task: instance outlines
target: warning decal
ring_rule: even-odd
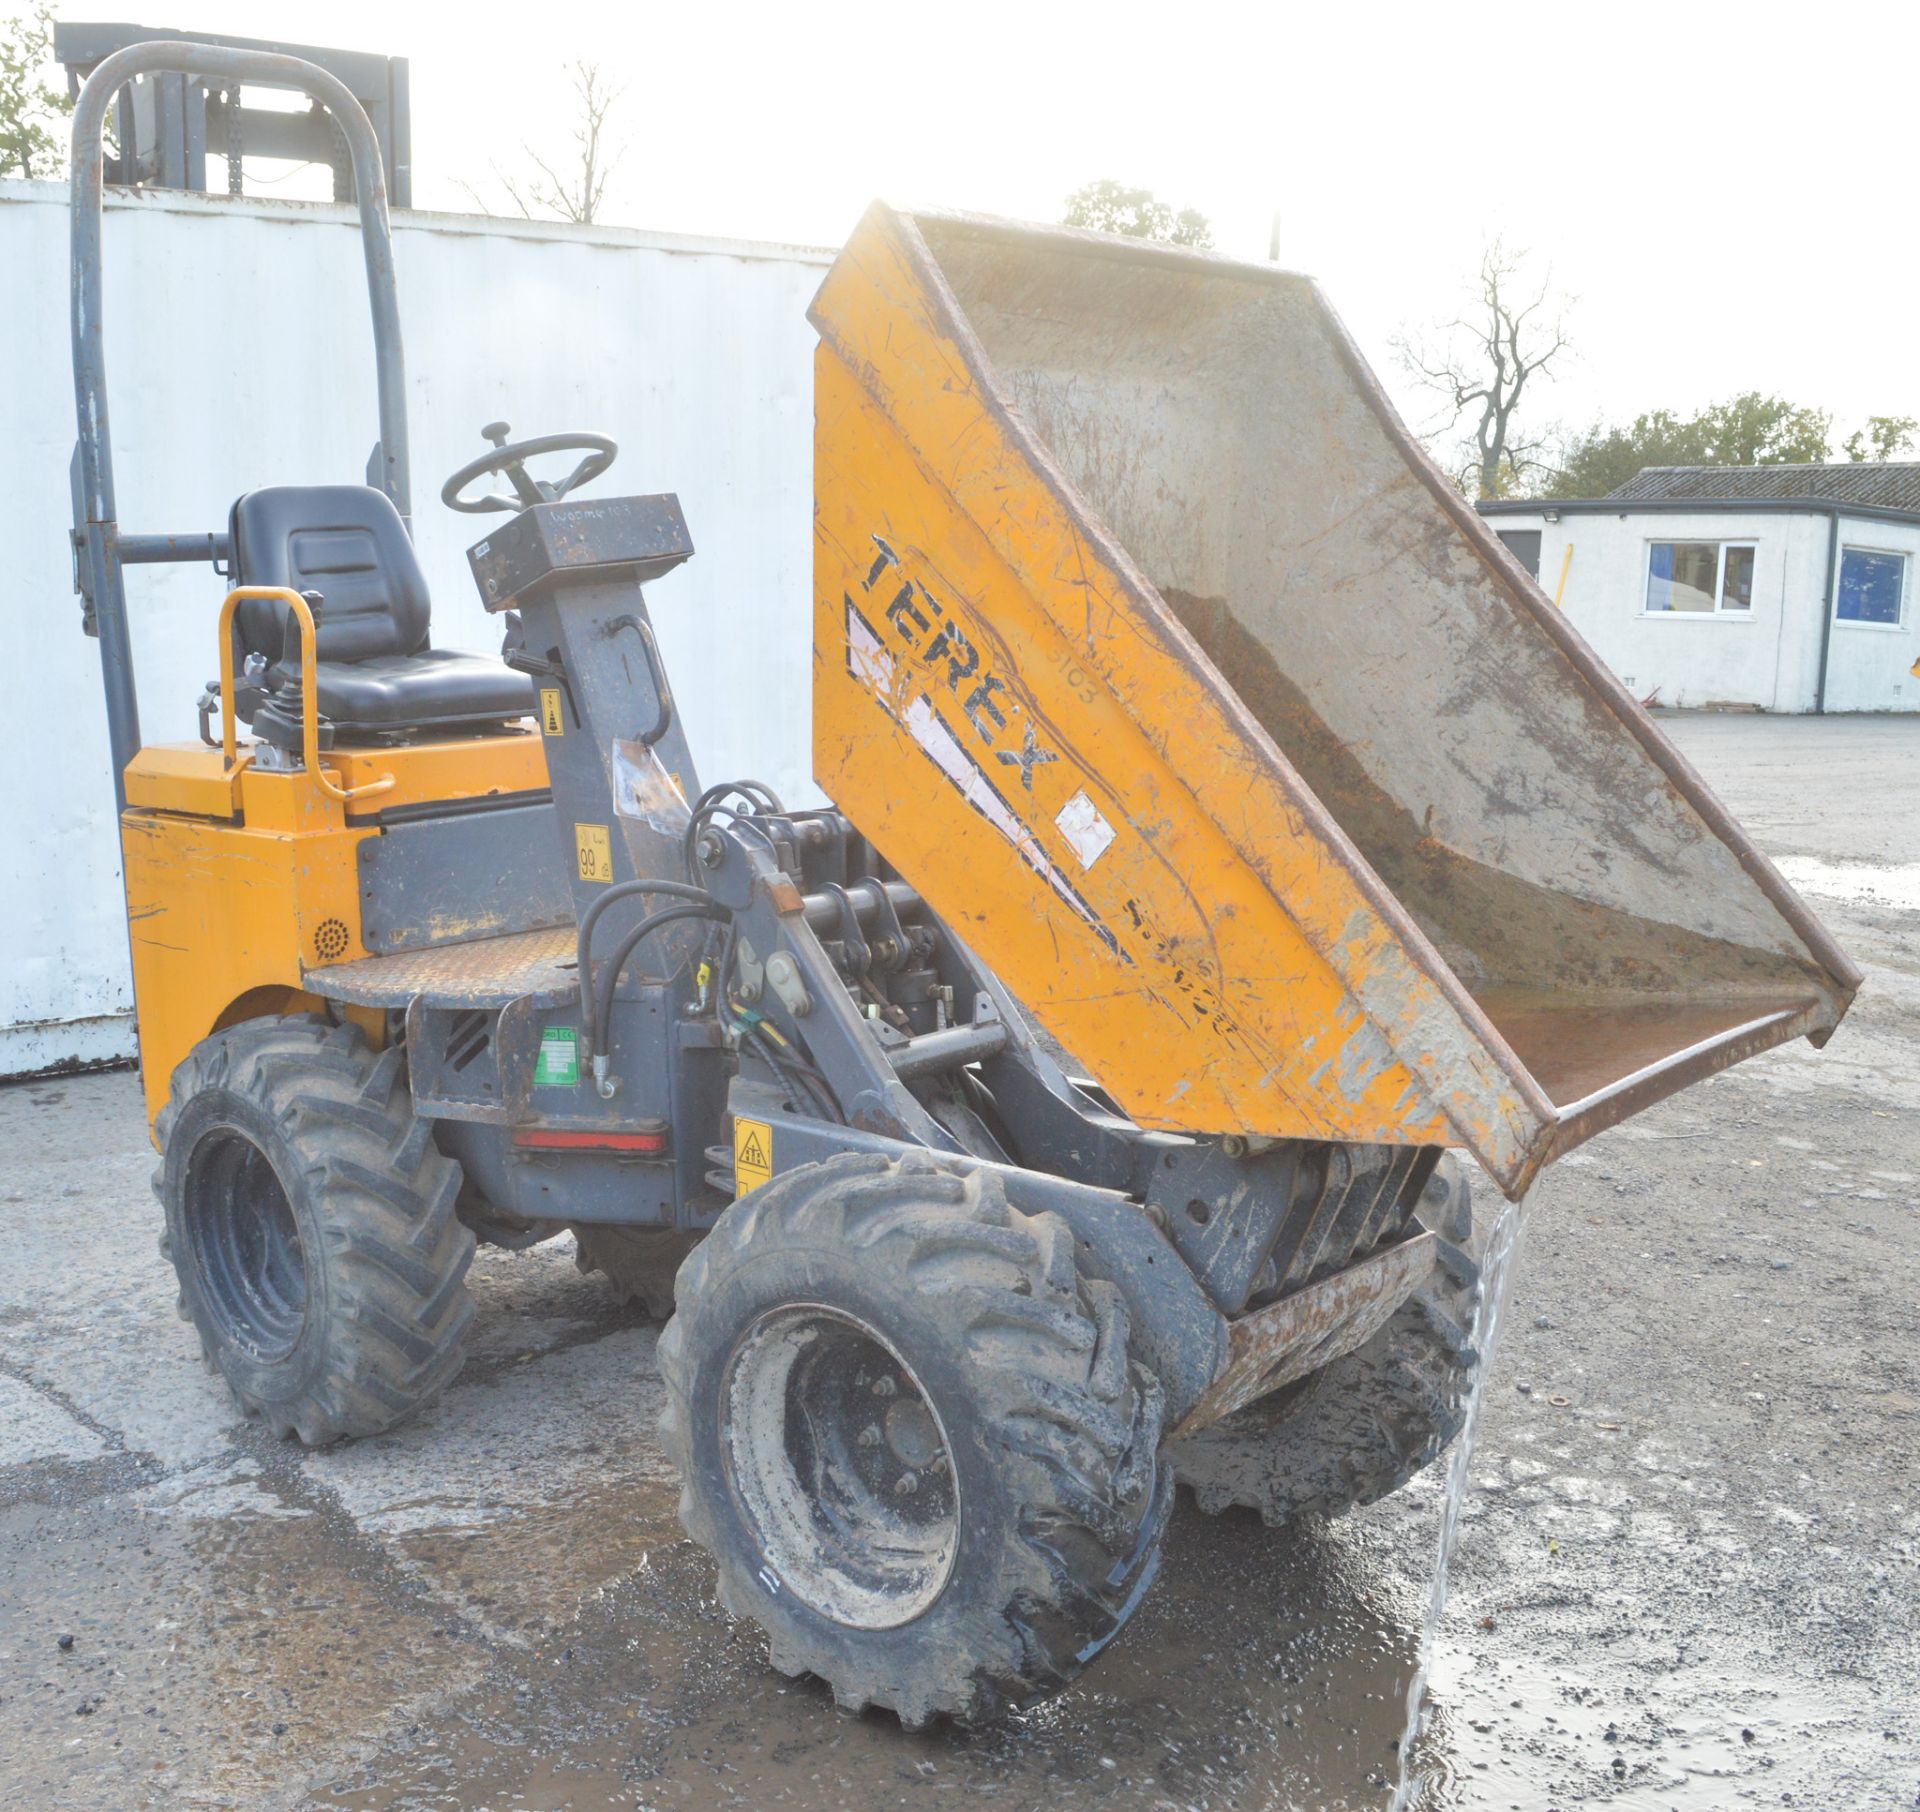
[[[609,826],[604,825],[576,823],[576,852],[580,879],[591,882],[610,882],[614,879]]]
[[[736,1184],[736,1199],[770,1180],[772,1173],[771,1151],[773,1142],[769,1123],[736,1116],[734,1122],[734,1161]]]
[[[540,720],[543,734],[548,737],[557,738],[564,735],[564,721],[562,709],[562,693],[560,687],[540,688]]]

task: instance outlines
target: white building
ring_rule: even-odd
[[[1920,711],[1920,607],[1914,598],[1916,557],[1920,555],[1920,463],[1646,468],[1604,499],[1484,503],[1480,508],[1503,541],[1637,697],[1670,707],[1744,706],[1782,712]]]

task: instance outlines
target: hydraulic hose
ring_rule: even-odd
[[[576,971],[581,980],[584,1005],[591,975],[591,952],[593,932],[604,909],[622,899],[655,894],[712,905],[711,895],[703,888],[689,883],[660,879],[640,879],[613,885],[595,899],[581,916],[576,939]],[[589,1027],[589,1055],[598,1047]]]
[[[700,904],[685,903],[666,907],[648,915],[627,933],[602,969],[596,982],[588,973],[581,974],[583,1003],[592,995],[585,1031],[596,1089],[603,1099],[610,1097],[613,1088],[609,1077],[609,1052],[604,1048],[602,1032],[609,1024],[613,995],[620,971],[642,940],[668,924],[689,919],[710,919],[726,916],[726,909],[710,901]]]

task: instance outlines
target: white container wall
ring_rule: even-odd
[[[804,314],[829,254],[804,249],[448,216],[406,215],[394,221],[411,419],[415,533],[432,592],[435,645],[494,651],[501,629],[478,605],[463,550],[486,533],[487,518],[454,514],[438,502],[444,476],[484,450],[480,425],[504,418],[519,436],[581,428],[614,435],[621,457],[598,493],[678,492],[697,554],[648,592],[661,644],[703,777],[758,776],[794,802],[817,801],[809,761],[812,333]],[[0,547],[0,615],[10,656],[0,748],[8,781],[0,804],[0,1076],[132,1055],[131,997],[97,643],[82,636],[70,565],[68,467],[75,433],[68,342],[68,220],[65,185],[0,181]],[[356,217],[344,207],[175,196],[109,199],[105,233],[108,379],[120,524],[129,533],[222,530],[236,494],[268,483],[359,481],[377,433],[370,332]],[[218,667],[213,625],[225,586],[208,565],[129,568],[128,588],[146,741],[193,740],[196,696]]]

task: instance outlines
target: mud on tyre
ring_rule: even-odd
[[[675,1276],[693,1244],[693,1237],[668,1229],[640,1228],[601,1223],[573,1223],[570,1228],[576,1243],[575,1267],[583,1274],[602,1273],[618,1300],[639,1305],[650,1319],[664,1321],[673,1313]]]
[[[1161,1389],[1128,1355],[1128,1314],[1117,1289],[1077,1274],[1072,1234],[1056,1216],[1019,1213],[990,1173],[954,1174],[930,1158],[851,1155],[792,1170],[734,1204],[681,1269],[677,1312],[659,1342],[668,1399],[662,1442],[682,1475],[681,1520],[717,1563],[722,1604],[765,1628],[776,1668],[823,1677],[843,1708],[887,1707],[912,1728],[941,1713],[974,1723],[1065,1686],[1119,1632],[1151,1581],[1172,1494],[1172,1472],[1160,1461]]]
[[[1418,1207],[1417,1219],[1448,1243],[1433,1278],[1370,1341],[1305,1378],[1168,1447],[1180,1482],[1189,1486],[1201,1511],[1214,1515],[1236,1507],[1252,1508],[1273,1526],[1304,1516],[1334,1517],[1396,1491],[1447,1449],[1462,1427],[1479,1360],[1471,1342],[1480,1292],[1469,1184],[1450,1155],[1436,1168]]]
[[[163,1155],[153,1183],[166,1215],[162,1247],[179,1274],[182,1312],[195,1324],[205,1354],[248,1415],[312,1445],[386,1430],[445,1387],[459,1369],[474,1306],[463,1285],[475,1239],[454,1213],[461,1171],[433,1145],[430,1123],[414,1117],[400,1048],[373,1053],[357,1028],[296,1016],[240,1024],[202,1041],[178,1067],[155,1130]]]

